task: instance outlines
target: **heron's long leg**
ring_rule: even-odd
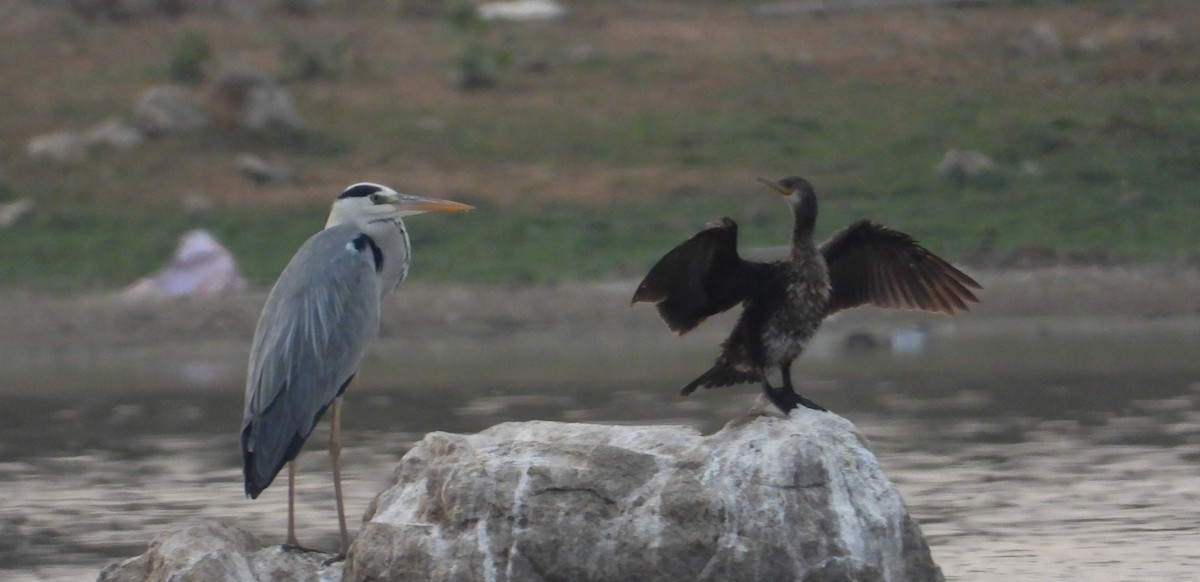
[[[286,545],[298,548],[301,547],[295,533],[295,492],[296,470],[296,462],[294,459],[288,462],[288,528]]]
[[[339,460],[341,448],[340,443],[340,427],[341,399],[340,395],[333,401],[330,440],[330,454],[336,502],[341,539],[341,548],[340,552],[342,556],[347,554],[349,546],[349,539],[345,516],[344,505],[342,493]]]

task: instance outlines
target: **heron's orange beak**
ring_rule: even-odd
[[[475,207],[469,205],[453,201],[409,195],[401,194],[396,201],[392,203],[400,212],[409,213],[440,212],[455,212],[471,210]]]

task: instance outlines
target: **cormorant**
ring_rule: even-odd
[[[766,396],[786,414],[800,405],[817,410],[826,410],[793,390],[790,367],[826,317],[841,310],[867,304],[888,308],[916,309],[952,315],[968,309],[967,303],[979,301],[970,289],[982,289],[976,281],[919,245],[911,236],[867,219],[855,221],[816,247],[812,238],[817,215],[817,199],[811,183],[796,175],[774,182],[758,179],[784,196],[795,214],[790,253],[787,259],[765,263],[742,260],[737,251],[737,224],[725,216],[669,251],[652,267],[635,292],[632,302],[652,302],[671,330],[683,335],[710,316],[744,303],[744,309],[730,336],[725,340],[713,367],[684,387],[680,393],[686,396],[701,386],[709,388],[761,381]],[[766,372],[777,367],[782,375],[782,386],[772,387]]]

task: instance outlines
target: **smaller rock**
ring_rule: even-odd
[[[936,172],[944,176],[971,177],[997,170],[997,165],[993,160],[981,152],[970,150],[949,149],[936,167]]]
[[[599,51],[593,46],[589,44],[576,44],[565,49],[564,56],[568,62],[579,64],[595,61],[599,55]]]
[[[24,217],[31,211],[34,205],[32,199],[24,198],[12,202],[4,203],[0,203],[0,228],[6,228],[11,226]]]
[[[1154,50],[1163,49],[1178,42],[1179,34],[1175,27],[1165,23],[1152,21],[1141,23],[1126,21],[1118,21],[1103,29],[1097,30],[1081,39],[1079,43],[1080,48],[1087,51],[1095,51],[1115,49],[1130,47],[1146,50]]]
[[[27,151],[31,156],[48,158],[65,162],[74,162],[81,161],[87,157],[88,149],[95,144],[123,148],[129,148],[140,144],[144,139],[142,132],[134,128],[126,126],[115,120],[108,120],[84,131],[66,130],[34,137],[27,146]]]
[[[297,173],[293,167],[269,161],[253,153],[240,153],[235,160],[235,166],[240,172],[248,177],[260,186],[269,183],[282,183],[296,181]]]
[[[86,157],[87,143],[83,135],[77,131],[66,130],[58,132],[36,136],[27,144],[27,151],[30,156],[40,158],[45,158],[62,162],[76,162],[81,161]]]
[[[1039,21],[1034,23],[1012,39],[1009,46],[1020,55],[1028,59],[1045,61],[1050,60],[1060,60],[1063,56],[1063,42],[1056,28],[1047,21]]]
[[[134,126],[149,135],[156,135],[197,129],[207,124],[209,120],[208,116],[183,87],[171,85],[163,85],[149,88],[142,93],[134,108]]]
[[[315,581],[341,579],[342,563],[324,565],[323,561],[332,556],[327,554],[283,550],[280,546],[263,547],[252,535],[240,529],[217,522],[206,521],[186,525],[160,535],[151,542],[146,554],[110,564],[100,572],[97,582],[194,582],[208,581],[255,582],[261,580]]]
[[[225,67],[217,73],[209,99],[210,110],[215,119],[221,124],[236,126],[257,132],[276,127],[298,129],[304,124],[294,106],[291,96],[270,74],[247,63],[239,62]]]
[[[88,145],[103,145],[125,149],[138,145],[145,140],[144,134],[136,128],[126,126],[115,120],[110,119],[94,126],[83,133],[84,139]]]
[[[194,219],[211,215],[214,209],[214,203],[206,196],[202,192],[194,191],[184,196],[182,203],[182,207],[185,215],[190,218]]]
[[[1031,177],[1039,177],[1043,175],[1044,171],[1040,163],[1033,160],[1022,160],[1018,166],[1019,175]]]

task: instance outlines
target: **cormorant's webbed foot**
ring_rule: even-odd
[[[786,414],[800,406],[802,406],[819,411],[827,411],[827,409],[808,399],[798,394],[789,387],[774,388],[764,381],[764,392],[768,399],[777,407]]]
[[[327,553],[325,551],[307,547],[293,541],[281,545],[282,549],[287,552],[308,553]]]

